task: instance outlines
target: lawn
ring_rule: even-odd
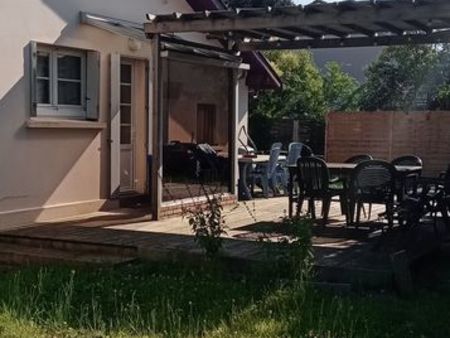
[[[195,336],[216,337],[450,337],[449,317],[450,311],[450,287],[443,285],[437,288],[420,290],[411,299],[400,299],[394,294],[384,293],[336,295],[306,287],[300,283],[289,283],[273,278],[267,272],[255,271],[245,275],[231,275],[216,267],[190,267],[172,263],[162,264],[146,264],[142,263],[112,268],[88,268],[74,269],[62,267],[42,268],[25,268],[0,274],[0,336],[5,337],[191,337]]]

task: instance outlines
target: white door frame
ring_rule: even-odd
[[[125,60],[121,60],[120,67],[123,65],[127,65],[131,67],[130,72],[130,79],[131,83],[124,83],[120,78],[120,88],[119,97],[122,98],[121,92],[122,86],[130,86],[130,103],[123,103],[119,98],[120,104],[120,110],[122,113],[122,108],[125,104],[130,106],[130,124],[125,124],[120,121],[120,126],[122,129],[122,126],[130,127],[130,144],[123,144],[120,141],[120,159],[121,157],[120,165],[121,163],[120,169],[121,173],[126,168],[122,168],[123,155],[124,151],[130,151],[129,176],[130,185],[125,187],[121,179],[120,192],[131,192],[135,190],[135,180],[136,176],[135,167],[135,156],[136,134],[135,129],[136,125],[135,92],[135,65],[133,61],[127,59]]]

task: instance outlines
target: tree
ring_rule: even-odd
[[[367,81],[363,87],[361,99],[361,107],[366,110],[371,110],[382,109],[386,110],[393,109],[409,109],[416,106],[417,98],[426,96],[430,89],[429,81],[433,74],[438,60],[436,48],[430,46],[416,45],[412,46],[389,47],[384,50],[378,59],[371,64],[366,72]]]
[[[280,52],[276,51],[265,54],[282,79],[283,86],[281,89],[262,93],[252,105],[254,113],[266,115],[272,118],[279,118],[284,117],[297,118],[301,116],[309,116],[321,119],[326,111],[326,106],[323,91],[323,80],[321,75],[313,60],[311,53],[306,51],[298,51]]]
[[[357,110],[359,106],[359,84],[357,80],[343,71],[340,65],[336,62],[330,62],[325,65],[325,71],[323,76],[324,86],[323,84],[324,95],[328,110],[339,111],[344,111]]]
[[[437,46],[437,63],[433,73],[429,78],[428,85],[429,89],[428,98],[428,103],[429,109],[436,110],[434,109],[439,109],[450,110],[450,44],[444,44]]]
[[[272,127],[277,120],[284,118],[298,119],[302,117],[310,118],[321,124],[326,108],[326,104],[323,92],[323,79],[313,60],[311,53],[306,51],[296,52],[285,52],[273,51],[265,54],[268,58],[274,68],[282,79],[282,88],[277,90],[260,92],[258,96],[250,101],[250,133],[260,149],[268,149],[272,141],[272,137],[271,133]]]

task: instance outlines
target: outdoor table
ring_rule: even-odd
[[[326,164],[331,174],[343,177],[349,177],[357,164],[353,163],[345,163],[331,162]],[[292,217],[293,211],[293,206],[294,198],[293,194],[294,182],[294,178],[297,173],[297,165],[288,165],[287,167],[289,172],[288,191],[288,213],[289,217]],[[410,174],[419,173],[424,169],[420,166],[395,166],[397,172],[402,180],[406,176]]]
[[[269,163],[270,155],[258,155],[255,157],[247,157],[239,154],[238,159],[239,167],[239,171],[238,192],[239,200],[250,200],[253,198],[250,190],[248,187],[247,176],[248,170],[252,165],[261,164],[265,164]],[[282,162],[286,160],[286,156],[280,154],[278,161]]]

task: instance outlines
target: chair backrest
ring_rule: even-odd
[[[271,151],[276,148],[280,148],[281,150],[282,146],[282,143],[280,142],[276,142],[272,144],[270,150]]]
[[[270,178],[274,173],[276,169],[278,162],[279,157],[281,152],[281,147],[278,148],[273,146],[270,152],[268,165],[264,167],[265,169],[265,174]]]
[[[293,142],[289,144],[287,157],[286,162],[287,165],[296,165],[298,158],[300,158],[304,144],[300,142]]]
[[[406,155],[404,156],[398,157],[392,160],[391,163],[392,164],[395,166],[421,166],[422,168],[423,164],[423,163],[422,159],[417,156],[413,155]]]
[[[299,186],[301,191],[307,196],[312,196],[319,195],[324,192],[328,190],[330,177],[328,168],[326,164],[322,159],[312,156],[308,157],[302,157],[297,160],[297,171]]]
[[[193,151],[194,157],[199,163],[200,165],[200,169],[204,170],[205,169],[217,170],[217,165],[218,157],[217,153],[209,144],[206,143],[202,144],[197,144]]]
[[[313,156],[314,155],[312,150],[308,145],[304,144],[301,151],[301,155],[302,157],[306,157]]]
[[[373,157],[371,155],[365,154],[361,154],[350,157],[346,161],[345,159],[345,163],[352,164],[358,164],[365,161],[372,160],[373,160]]]
[[[387,196],[392,196],[395,190],[396,172],[395,166],[388,162],[380,160],[370,160],[359,163],[352,172],[350,184],[350,193],[354,195],[365,195],[381,199]]]

